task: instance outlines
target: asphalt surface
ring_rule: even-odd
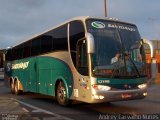
[[[26,93],[23,95],[18,96],[10,93],[10,89],[4,86],[4,83],[2,79],[0,81],[0,120],[32,120],[97,120],[99,119],[116,120],[113,115],[117,115],[126,114],[137,116],[135,115],[143,115],[152,114],[151,118],[155,117],[154,118],[155,120],[159,120],[160,116],[157,116],[157,114],[160,114],[160,85],[158,84],[153,84],[149,87],[148,92],[148,96],[144,99],[128,101],[124,101],[108,103],[94,104],[89,104],[85,103],[75,102],[69,107],[63,107],[57,104],[56,100],[55,99],[51,97],[38,94],[28,93]],[[125,119],[121,115],[120,117],[121,119]],[[139,117],[137,118],[141,118],[141,116]]]

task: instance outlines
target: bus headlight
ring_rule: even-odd
[[[111,87],[102,85],[93,85],[93,87],[95,90],[99,90],[108,91],[112,88]]]
[[[142,84],[138,85],[139,90],[140,89],[143,89],[147,87],[147,84]]]

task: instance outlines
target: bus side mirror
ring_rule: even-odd
[[[90,33],[86,33],[86,39],[88,48],[87,46],[88,50],[86,51],[90,54],[91,53],[95,53],[95,44],[93,35]]]
[[[151,57],[152,59],[155,55],[153,54],[155,53],[153,44],[150,40],[144,39],[140,39],[142,40],[144,44],[148,44],[150,48],[151,53]]]

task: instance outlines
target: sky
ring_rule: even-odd
[[[10,46],[13,46],[26,39],[34,35],[42,32],[64,22],[65,21],[78,16],[85,16],[104,17],[104,0],[0,0],[0,49],[6,48]],[[160,0],[107,0],[107,16],[120,19],[120,20],[130,22],[136,24],[138,28],[142,38],[145,38],[151,40],[156,39],[160,39]]]

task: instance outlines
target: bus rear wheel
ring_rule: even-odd
[[[16,95],[18,95],[22,92],[17,88],[19,88],[18,85],[18,81],[17,80],[15,81],[14,90]]]
[[[61,80],[58,85],[56,90],[57,96],[56,97],[59,104],[63,106],[67,106],[71,104],[73,102],[67,98],[67,93],[66,88],[63,82]]]
[[[13,80],[10,84],[11,92],[13,95],[15,92],[15,90]]]

